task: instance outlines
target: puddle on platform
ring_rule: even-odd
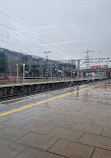
[[[76,91],[77,91],[77,92],[71,95],[69,95],[68,99],[71,100],[76,100],[84,102],[90,101],[93,102],[103,103],[111,105],[111,99],[110,95],[111,91],[111,84],[108,83],[108,84],[103,85],[96,87],[88,89],[83,91],[78,91],[81,89],[85,88],[85,87],[77,86],[73,89]],[[70,91],[71,93],[71,88]]]

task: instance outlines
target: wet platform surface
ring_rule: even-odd
[[[17,99],[3,102],[0,103],[0,158],[111,158],[111,81],[106,84],[101,84],[104,82],[99,82],[100,85],[94,87],[93,84],[87,85],[78,86],[70,88],[44,93]],[[42,101],[50,99],[50,101],[42,103]],[[24,110],[19,108],[26,107]],[[15,109],[18,109],[18,111],[14,112]],[[5,116],[1,116],[4,112]],[[70,95],[63,95],[70,93]],[[39,102],[41,104],[36,104]],[[8,111],[9,113],[5,113]],[[30,107],[26,106],[29,105]],[[62,96],[63,97],[57,97]]]

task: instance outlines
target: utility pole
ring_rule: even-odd
[[[89,53],[94,51],[90,50],[87,49],[87,51],[83,53],[85,53],[87,55],[85,56],[86,60],[86,69],[89,69],[90,67],[90,58]]]
[[[49,71],[48,70],[48,54],[51,52],[49,51],[43,53],[47,54],[46,55],[46,70],[47,68],[46,73],[46,80],[48,80],[48,75]]]
[[[90,50],[87,49],[87,51],[83,53],[87,54],[86,55],[85,57],[86,59],[85,63],[86,61],[86,69],[90,69],[90,58],[89,53],[94,51]],[[89,77],[89,72],[88,75],[87,77]]]

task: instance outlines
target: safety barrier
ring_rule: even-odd
[[[4,77],[0,77],[0,85],[5,84],[10,84],[14,83],[14,84],[18,83],[22,83],[23,82],[23,78],[20,76],[16,77],[18,76],[6,76]]]

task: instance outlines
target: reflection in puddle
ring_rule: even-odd
[[[87,102],[88,100],[90,105],[90,102],[97,103],[103,103],[111,105],[111,99],[110,95],[111,91],[111,84],[108,83],[108,84],[100,86],[93,88],[88,89],[83,91],[78,92],[79,90],[84,88],[85,87],[77,86],[73,89],[73,91],[77,91],[77,93],[75,93],[69,96],[69,99],[72,100],[77,100],[81,102],[81,101],[83,102]],[[72,89],[68,90],[71,91],[71,90]],[[63,98],[66,99],[68,98]]]
[[[80,88],[79,87],[78,85],[77,87],[77,91],[76,95],[77,99],[79,96],[79,92],[78,92]]]

